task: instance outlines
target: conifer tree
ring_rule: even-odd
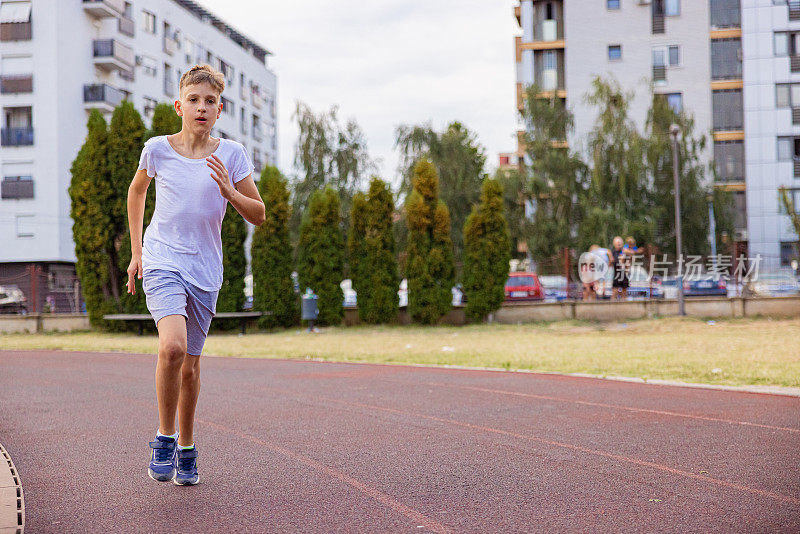
[[[464,287],[467,298],[466,313],[470,318],[481,320],[489,314],[499,309],[504,299],[504,286],[508,276],[510,255],[510,241],[508,224],[504,215],[504,202],[502,185],[496,180],[486,179],[482,187],[480,204],[474,207],[464,226],[465,249],[464,272]]]
[[[329,186],[312,194],[301,225],[298,247],[298,272],[301,291],[310,288],[318,295],[318,323],[324,325],[339,325],[343,317],[343,292],[340,285],[343,277],[344,263],[344,239],[340,225],[341,217],[338,191]]]
[[[292,255],[289,236],[289,225],[290,215],[288,183],[276,167],[267,165],[262,171],[258,187],[266,208],[266,218],[264,224],[254,230],[251,250],[253,282],[253,309],[257,311],[267,311],[272,313],[260,319],[259,326],[263,328],[288,327],[295,325],[299,319],[298,309],[299,305],[294,290],[292,278]]]
[[[438,174],[433,164],[428,159],[422,159],[414,166],[413,189],[405,205],[408,228],[407,270],[408,286],[408,307],[409,313],[414,321],[425,324],[432,324],[438,321],[451,307],[454,278],[453,251],[450,236],[450,221],[449,212],[443,201],[439,200],[439,189]]]
[[[398,306],[398,279],[392,218],[394,205],[391,191],[389,185],[375,176],[371,181],[368,193],[357,193],[353,198],[351,217],[351,230],[348,236],[348,246],[350,254],[350,270],[353,287],[356,291],[359,317],[361,321],[369,324],[388,323],[396,318]]]
[[[76,268],[91,325],[98,327],[109,327],[101,316],[118,311],[113,296],[110,268],[117,268],[107,260],[115,242],[109,207],[113,204],[114,193],[107,179],[107,166],[106,159],[108,139],[107,123],[99,111],[92,109],[87,124],[87,137],[71,166],[71,183],[69,189],[71,204],[70,214],[73,221],[72,231],[76,257]]]

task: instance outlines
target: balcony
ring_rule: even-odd
[[[792,55],[794,56],[790,56],[790,62],[791,72],[795,73],[800,72],[800,55]]]
[[[796,21],[800,20],[800,0],[790,0],[786,3],[788,3],[788,12],[790,21]]]
[[[0,24],[0,42],[23,41],[29,41],[32,37],[32,23],[29,21],[27,22],[4,23]]]
[[[28,146],[33,145],[33,127],[10,127],[0,129],[0,145],[5,146]]]
[[[106,84],[85,84],[83,88],[83,98],[86,109],[98,109],[104,111],[112,111],[121,103],[125,96],[123,92]]]
[[[171,37],[165,35],[163,39],[163,51],[169,55],[173,55],[177,51],[178,47],[178,41]]]
[[[110,71],[115,69],[129,71],[133,69],[135,61],[135,57],[132,49],[118,41],[111,39],[95,40],[93,44],[94,65],[98,67]]]
[[[130,37],[134,37],[135,33],[135,21],[132,19],[125,16],[121,16],[118,21],[118,31],[122,34]]]
[[[795,156],[793,159],[793,175],[795,178],[800,177],[800,157]]]
[[[82,4],[85,12],[95,18],[120,17],[125,11],[125,0],[83,0]]]
[[[31,176],[10,176],[4,178],[0,186],[0,198],[5,199],[34,199],[34,183]]]
[[[32,85],[32,77],[31,73],[26,75],[6,75],[0,76],[0,94],[32,93],[33,88]]]
[[[654,83],[664,84],[667,80],[667,72],[666,66],[662,65],[653,65],[653,79]]]
[[[653,14],[652,19],[652,34],[665,34],[665,16],[658,14]]]
[[[563,25],[560,21],[553,19],[545,20],[535,26],[534,30],[533,39],[535,41],[550,42],[563,39]]]
[[[795,125],[800,125],[800,107],[792,107],[792,124]]]

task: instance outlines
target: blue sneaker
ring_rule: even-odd
[[[199,476],[197,471],[196,460],[198,453],[196,447],[189,449],[182,449],[178,446],[176,456],[177,470],[173,482],[177,485],[196,485],[199,481]]]
[[[162,436],[157,436],[155,441],[149,443],[152,450],[152,454],[148,470],[149,476],[154,480],[163,482],[171,480],[175,476],[176,470],[175,466],[176,458],[176,440],[170,437]]]

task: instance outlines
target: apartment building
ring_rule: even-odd
[[[526,86],[535,82],[546,95],[560,97],[575,114],[575,130],[568,141],[570,146],[585,153],[587,136],[596,121],[596,111],[584,101],[594,76],[613,76],[625,90],[635,93],[629,113],[638,126],[643,129],[650,102],[650,90],[663,95],[674,108],[693,114],[697,133],[707,135],[708,147],[705,157],[716,165],[715,186],[733,191],[736,205],[734,240],[740,252],[762,255],[764,265],[773,269],[788,263],[795,235],[778,202],[778,186],[789,186],[800,207],[800,2],[781,0],[522,0],[513,10],[522,32],[515,39],[517,79],[517,106],[521,109]],[[524,148],[518,144],[517,157],[524,158]]]
[[[0,97],[2,136],[0,143],[1,194],[0,203],[0,286],[4,280],[20,279],[33,265],[46,273],[52,286],[73,285],[75,255],[72,237],[69,199],[70,167],[86,135],[86,123],[89,111],[94,108],[109,115],[124,98],[132,101],[148,126],[156,103],[175,101],[180,75],[196,63],[209,63],[225,75],[224,111],[211,134],[239,141],[247,148],[257,169],[277,161],[276,77],[266,63],[270,52],[191,0],[2,0],[0,7]]]

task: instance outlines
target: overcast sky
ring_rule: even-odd
[[[394,148],[394,128],[399,124],[418,124],[430,121],[438,129],[457,119],[476,133],[486,152],[488,171],[496,167],[497,153],[515,150],[515,93],[513,37],[516,31],[512,12],[513,0],[307,0],[300,2],[266,0],[198,0],[206,8],[275,54],[268,61],[278,78],[279,138],[279,168],[291,174],[297,130],[291,119],[296,100],[304,101],[317,112],[338,104],[340,119],[355,118],[366,134],[370,155],[379,161],[381,177],[395,181],[398,154]]]

